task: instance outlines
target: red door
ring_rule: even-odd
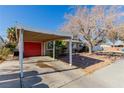
[[[41,56],[42,54],[42,50],[41,52],[43,45],[42,44],[44,43],[39,42],[41,43],[37,42],[24,42],[24,57],[30,57],[37,56]]]

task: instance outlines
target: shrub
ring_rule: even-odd
[[[9,48],[11,52],[12,53],[13,53],[16,47],[16,43],[8,43],[4,46],[8,49]]]
[[[0,49],[0,60],[5,60],[8,56],[10,53],[10,49],[5,47],[4,47]]]

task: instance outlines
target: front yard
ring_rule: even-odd
[[[81,53],[73,55],[73,65],[77,66],[78,67],[82,68],[85,73],[85,74],[89,74],[93,72],[106,66],[111,64],[122,57],[124,55],[120,53],[104,52],[105,53],[99,52],[98,52],[96,53],[91,54],[87,53]],[[63,62],[68,62],[67,59],[68,61],[68,57],[63,57],[61,60],[65,61]]]
[[[87,67],[83,69],[86,73],[87,74],[94,72],[94,71],[104,67],[113,63],[114,62],[116,62],[116,60],[120,59],[120,56],[116,56],[106,55],[102,55],[95,53],[97,54],[91,54],[91,55],[84,53],[86,54],[82,54],[80,55],[85,55],[86,57],[93,58],[97,60],[101,60],[97,63],[94,63],[94,64]],[[89,61],[88,63],[90,64]]]
[[[123,78],[124,76],[120,73],[118,73],[123,71],[123,54],[119,53],[105,52],[98,52],[96,53],[91,54],[87,53],[83,53],[73,54],[73,65],[71,66],[69,66],[68,62],[69,58],[68,56],[58,59],[54,60],[48,56],[36,57],[25,58],[24,61],[24,70],[23,87],[30,88],[28,87],[41,88],[46,88],[50,87],[54,88],[59,87],[57,88],[66,87],[119,87],[124,87],[124,85],[120,82],[124,82]],[[20,87],[21,85],[19,75],[20,71],[19,67],[19,63],[17,59],[16,60],[4,61],[0,66],[0,87],[12,87],[10,88]],[[114,79],[115,74],[119,74]],[[118,61],[118,60],[122,58],[122,61]],[[118,79],[120,79],[118,84],[117,81]],[[112,64],[114,62],[118,64]]]
[[[51,58],[46,56],[44,57],[33,57],[24,59],[24,70],[23,87],[30,88],[30,87],[37,88],[49,88],[47,87],[53,88],[57,88],[66,87],[64,88],[73,87],[78,87],[76,88],[83,87],[81,88],[87,87],[91,87],[91,88],[95,87],[99,88],[97,87],[124,87],[124,83],[123,85],[124,79],[124,75],[121,73],[123,73],[124,65],[123,59],[120,61],[116,61],[115,63],[117,64],[112,64],[108,66],[104,67],[99,67],[103,69],[101,69],[94,71],[95,70],[90,68],[94,68],[100,64],[107,63],[102,60],[95,59],[96,55],[92,55],[92,59],[91,57],[90,59],[91,55],[85,54],[85,58],[82,53],[80,56],[78,55],[74,57],[77,58],[81,57],[82,60],[82,65],[79,66],[80,63],[81,65],[81,62],[77,61],[77,65],[78,66],[74,66],[75,65],[73,62],[73,66],[70,66],[66,63],[61,61],[62,60],[54,60]],[[20,87],[19,72],[19,65],[18,60],[10,60],[12,61],[7,61],[3,62],[0,66],[0,87],[7,87],[11,88]],[[86,70],[90,71],[90,70],[95,72],[91,74],[87,74],[86,76]],[[100,56],[103,58],[105,57]],[[75,59],[74,59],[72,60],[77,60]]]
[[[90,54],[88,53],[81,53],[73,54],[73,66],[76,66],[78,68],[84,69],[82,70],[84,71],[86,75],[94,72],[95,71],[104,67],[111,64],[117,60],[118,60],[122,57],[123,57],[124,54],[123,53],[113,52],[98,52]],[[44,64],[40,59],[37,64],[37,66],[39,66],[41,68],[46,68],[46,67],[48,68],[52,68],[56,70],[57,68],[53,66],[49,66],[48,64]],[[67,56],[63,56],[65,57],[61,57],[57,59],[65,63],[67,62],[68,64],[69,57]],[[0,63],[5,62],[2,60],[0,60]],[[48,62],[46,58],[45,60]],[[8,59],[10,59],[9,56]],[[12,61],[12,58],[11,59]]]

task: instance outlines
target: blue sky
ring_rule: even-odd
[[[60,5],[56,6],[55,5],[43,6],[44,5],[38,6],[30,6],[32,5],[24,6],[14,6],[10,5],[12,6],[0,6],[0,35],[5,38],[6,38],[6,31],[8,27],[15,26],[16,22],[17,22],[22,25],[33,28],[46,30],[53,31],[59,31],[60,26],[64,23],[65,19],[64,18],[65,13],[67,13],[71,11],[71,7],[73,6],[66,6],[62,5],[64,6]],[[94,7],[92,6],[86,6],[89,8]],[[123,7],[122,10],[119,11],[123,11],[124,9]]]
[[[53,31],[58,31],[59,27],[61,26],[64,21],[64,14],[70,11],[70,7],[72,6],[0,6],[0,35],[2,35],[5,39],[6,35],[6,32],[7,28],[15,25],[16,21],[20,24],[30,27],[38,29],[43,29]]]

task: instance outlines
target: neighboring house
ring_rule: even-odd
[[[111,48],[111,45],[105,44],[101,44],[100,47],[104,49],[102,50],[105,51],[110,48]]]
[[[107,45],[103,44],[105,45],[100,45],[103,49],[104,51],[111,52],[121,52],[124,47],[124,44],[122,43],[118,44],[113,45],[115,46],[109,45]]]
[[[111,45],[103,44],[101,44],[100,47],[105,48],[111,47]]]

